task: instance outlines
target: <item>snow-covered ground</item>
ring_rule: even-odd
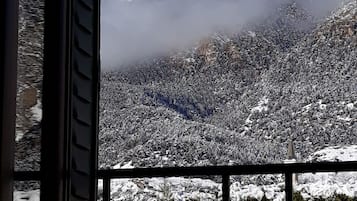
[[[308,198],[315,198],[320,196],[324,198],[333,196],[335,193],[340,194],[344,194],[351,197],[357,197],[357,172],[341,172],[339,173],[321,173],[311,174],[313,173],[299,175],[298,180],[298,185],[296,185],[295,190],[301,192],[302,196],[307,199]]]
[[[314,153],[309,157],[308,161],[318,162],[327,161],[336,161],[334,162],[341,161],[357,161],[357,145],[352,145],[350,146],[338,146],[328,147]]]
[[[180,177],[172,177],[168,178],[128,179],[121,179],[113,180],[111,184],[112,197],[114,201],[120,201],[133,200],[137,201],[142,200],[148,201],[169,200],[216,200],[222,196],[221,190],[221,185],[211,180],[205,179],[187,179]],[[100,193],[102,190],[102,182],[99,182],[98,187]]]
[[[112,181],[112,195],[115,201],[130,200],[169,200],[169,198],[176,200],[217,200],[221,199],[221,184],[215,182],[211,180],[203,179],[194,179],[171,177],[172,178],[136,179],[122,179]],[[298,180],[295,186],[295,190],[300,192],[305,199],[321,197],[325,198],[332,196],[336,193],[343,194],[353,197],[357,196],[357,172],[342,172],[338,173],[319,173],[313,174],[311,173],[298,175]],[[284,200],[284,182],[266,185],[244,184],[234,181],[231,185],[231,200],[243,200],[249,198],[256,198],[259,200],[265,195],[266,198],[273,200]],[[317,161],[357,161],[357,145],[351,146],[342,146],[328,147],[312,154],[306,162]],[[122,165],[115,166],[119,168],[133,168],[130,163]],[[276,180],[282,181],[281,175],[276,175],[273,177],[280,177]],[[99,186],[100,192],[102,189],[102,184],[100,181]]]
[[[126,200],[143,201],[176,200],[180,201],[187,200],[220,200],[222,196],[221,188],[221,184],[208,179],[198,179],[178,177],[171,177],[169,178],[155,178],[133,179],[121,179],[113,180],[111,184],[111,191],[114,201],[122,201]],[[338,173],[317,173],[299,174],[297,183],[294,187],[296,191],[299,191],[305,199],[320,197],[329,197],[336,193],[343,194],[353,197],[357,197],[357,172],[340,172]],[[259,200],[265,195],[266,198],[273,200],[284,200],[284,182],[275,183],[267,185],[243,184],[234,181],[231,185],[231,199],[239,201],[249,198],[256,198]],[[357,144],[350,146],[343,146],[327,147],[312,154],[306,162],[317,161],[357,161]],[[39,200],[39,190],[27,192],[14,192],[15,201],[35,201]],[[115,168],[133,168],[130,162],[129,163],[116,165]],[[103,186],[101,181],[98,182],[99,194],[102,190]],[[281,175],[269,175],[273,177],[279,177],[277,180],[282,182]],[[264,177],[269,179],[271,177]]]

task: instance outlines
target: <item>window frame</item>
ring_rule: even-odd
[[[0,200],[12,200],[13,196],[13,178],[14,156],[16,117],[16,94],[17,72],[17,54],[18,32],[18,0],[3,0],[0,4],[0,80],[0,154]]]
[[[43,97],[43,114],[41,144],[41,200],[61,201],[66,200],[96,200],[96,188],[98,123],[99,77],[100,72],[99,41],[99,16],[100,0],[45,0],[44,62]]]

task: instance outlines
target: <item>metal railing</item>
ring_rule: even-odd
[[[293,197],[293,182],[292,177],[294,173],[305,173],[330,172],[357,171],[357,162],[322,162],[320,163],[303,163],[281,164],[251,165],[225,166],[191,167],[142,168],[126,169],[120,169],[98,170],[97,174],[99,179],[103,179],[103,201],[111,201],[111,180],[115,179],[134,178],[172,177],[183,176],[192,177],[217,176],[222,176],[222,201],[230,201],[230,176],[241,175],[273,174],[285,174],[285,191],[286,201],[292,201]],[[19,181],[30,180],[40,180],[40,172],[15,172],[15,180]]]

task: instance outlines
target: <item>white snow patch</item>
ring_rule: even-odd
[[[319,100],[318,102],[319,106],[320,111],[321,110],[325,110],[327,107],[327,105],[322,103],[322,100]]]
[[[349,110],[353,110],[354,108],[354,103],[350,103],[346,105],[346,108]]]
[[[193,58],[186,58],[183,60],[189,63],[194,63],[196,60]]]
[[[24,134],[24,132],[23,132],[18,129],[16,129],[16,139],[15,137],[16,142],[17,142],[23,138]]]
[[[38,98],[37,103],[37,104],[30,108],[32,115],[31,121],[34,123],[41,122],[42,118],[42,105],[40,100]],[[16,129],[16,136],[15,138],[16,142],[17,142],[22,139],[25,133],[19,129]],[[21,126],[17,125],[16,124],[16,128],[18,128]]]
[[[310,110],[311,110],[312,104],[307,104],[309,105],[306,105],[302,107],[302,111],[296,112],[298,113],[302,113],[303,115],[307,115]]]
[[[113,169],[132,169],[135,167],[132,165],[132,161],[130,161],[124,164],[120,163],[114,166],[113,165]]]
[[[288,164],[297,163],[297,160],[295,159],[285,159],[287,160],[283,160],[283,162],[284,164]]]
[[[252,31],[248,31],[248,35],[252,37],[256,37],[256,33]]]
[[[254,121],[250,120],[251,115],[249,115],[245,121],[246,124],[252,124],[253,122]],[[249,129],[248,128],[248,130],[249,130]]]
[[[326,161],[357,161],[357,145],[351,145],[349,146],[338,146],[328,147],[314,153],[308,158],[308,161],[315,161],[319,162]]]
[[[257,111],[259,112],[268,111],[268,109],[269,109],[267,105],[269,101],[267,97],[264,96],[258,103],[258,106],[255,107],[250,110],[253,112]]]
[[[14,199],[12,200],[17,201],[40,201],[40,194],[39,190],[35,190],[26,192],[20,191],[15,191],[13,195],[14,195]]]
[[[41,101],[39,100],[37,100],[37,104],[31,108],[31,111],[33,115],[32,116],[34,121],[41,122],[42,118],[42,108]]]
[[[252,108],[251,110],[251,114],[249,115],[245,121],[246,124],[251,124],[254,122],[250,119],[252,115],[255,112],[263,112],[263,111],[265,112],[269,110],[268,106],[267,105],[269,101],[267,97],[265,96],[259,101],[257,106]]]
[[[264,139],[268,140],[272,140],[274,138],[270,135],[266,135],[265,134]]]
[[[352,121],[352,118],[348,117],[345,117],[337,116],[337,119],[343,121],[349,122]]]
[[[311,109],[312,104],[307,104],[309,105],[306,105],[302,108],[308,111]]]

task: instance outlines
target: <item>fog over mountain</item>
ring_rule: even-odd
[[[321,18],[338,6],[341,0],[136,0],[132,1],[104,0],[102,3],[102,34],[101,41],[102,65],[104,69],[120,68],[124,64],[164,54],[168,52],[179,50],[189,47],[196,43],[201,39],[210,36],[213,32],[238,33],[248,24],[256,24],[275,13],[277,8],[294,1],[311,15],[317,18]],[[295,26],[304,28],[304,24],[295,24]]]

